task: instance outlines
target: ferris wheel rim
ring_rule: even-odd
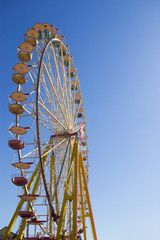
[[[50,208],[52,212],[52,214],[53,216],[55,212],[51,202],[51,197],[50,199],[49,193],[45,176],[43,163],[42,158],[41,137],[40,139],[40,129],[39,112],[39,102],[40,86],[39,88],[40,82],[40,77],[42,69],[42,65],[45,53],[49,45],[53,40],[52,39],[48,41],[43,50],[40,61],[38,72],[37,82],[36,97],[36,124],[37,136],[38,150],[39,158],[41,169],[43,181],[44,186]]]
[[[39,105],[40,105],[39,101],[40,89],[40,81],[41,73],[43,65],[43,61],[44,57],[49,45],[53,42],[56,41],[54,42],[58,41],[61,45],[62,44],[65,49],[70,57],[69,51],[68,50],[64,43],[59,39],[57,38],[51,38],[46,44],[41,55],[38,71],[37,83],[36,90],[36,125],[37,135],[38,151],[40,163],[42,175],[44,185],[46,194],[51,211],[53,216],[55,215],[55,211],[53,207],[52,202],[53,199],[51,199],[47,185],[47,181],[46,180],[44,167],[42,159],[42,151],[41,144],[40,127],[39,110]],[[70,56],[71,61],[73,67],[74,66],[73,62]],[[70,134],[69,130],[66,129],[68,132]],[[77,81],[78,83],[77,79],[74,81]],[[75,123],[75,118],[74,121]],[[78,132],[79,128],[77,131]],[[75,77],[77,78],[77,76]],[[74,68],[75,70],[75,67]]]

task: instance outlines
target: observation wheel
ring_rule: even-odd
[[[11,162],[16,172],[11,179],[13,183],[18,189],[18,193],[19,203],[2,239],[7,239],[14,225],[18,227],[14,238],[18,239],[97,239],[89,195],[88,188],[88,150],[86,126],[85,115],[81,92],[76,69],[68,47],[65,42],[65,38],[60,33],[53,25],[36,23],[32,28],[28,30],[24,36],[24,40],[17,49],[17,55],[19,60],[12,69],[12,80],[18,88],[9,95],[9,110],[14,118],[9,128],[10,138],[8,142],[9,147],[13,150],[13,158]]]

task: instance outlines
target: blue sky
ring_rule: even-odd
[[[160,240],[160,234],[159,228],[160,222],[160,147],[160,24],[160,1],[156,0],[127,0],[83,1],[62,0],[58,1],[40,0],[29,1],[8,0],[4,1],[0,0],[0,28],[1,32],[0,43],[0,69],[1,73],[0,104],[1,113],[0,124],[1,131],[0,146],[1,150],[0,173],[0,204],[1,208],[0,229],[8,224],[17,204],[16,187],[11,183],[10,178],[15,171],[10,164],[13,153],[7,146],[9,135],[7,130],[12,120],[8,108],[8,95],[15,90],[15,86],[11,79],[11,69],[18,60],[16,54],[16,49],[23,40],[23,34],[37,22],[47,22],[56,26],[65,37],[76,66],[83,96],[87,125],[89,149],[90,175],[89,187],[98,238],[102,240]]]

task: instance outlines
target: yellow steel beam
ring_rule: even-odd
[[[86,227],[85,215],[84,210],[84,204],[83,191],[82,178],[81,173],[81,169],[79,166],[79,178],[80,192],[81,201],[82,211],[82,216],[83,226],[84,236],[84,240],[87,240]],[[79,159],[80,163],[82,160],[82,156],[83,155],[79,154]]]
[[[80,162],[80,167],[82,171],[83,183],[86,194],[87,201],[88,205],[89,215],[91,223],[92,231],[94,240],[97,240],[96,230],[95,227],[93,215],[91,205],[90,198],[89,194],[87,181],[86,176],[86,175],[83,163],[82,157],[80,157],[79,164]]]
[[[78,168],[79,164],[78,162],[79,158],[78,151],[78,143],[76,143],[76,146],[74,154],[75,154],[74,161],[74,187],[73,202],[73,228],[72,233],[75,238],[77,235],[77,211],[78,205],[77,207],[78,201],[78,171],[79,173]]]
[[[63,200],[61,209],[60,216],[58,224],[56,239],[61,239],[61,235],[62,227],[64,226],[62,226],[64,219],[66,208],[66,203],[68,199],[68,187],[66,187],[67,186],[69,186],[71,175],[72,171],[71,170],[73,161],[75,161],[75,157],[77,152],[78,144],[77,138],[76,136],[74,143],[73,149],[70,162],[69,166],[68,171],[67,181],[65,188]],[[75,237],[76,236],[72,236],[75,238],[70,238],[72,239],[76,238]],[[72,197],[73,199],[73,196]]]
[[[52,152],[52,154],[50,158],[50,192],[51,200],[53,197],[53,181],[54,167],[55,161],[54,152]],[[51,237],[52,234],[52,229],[53,219],[50,217],[49,224],[49,231]],[[51,217],[51,209],[50,211],[50,215]]]
[[[57,183],[57,176],[55,163],[53,167],[54,182],[54,189],[56,189],[55,195],[55,199],[56,211],[57,215],[59,215],[59,202],[57,190],[57,185],[56,187]]]

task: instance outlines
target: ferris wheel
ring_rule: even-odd
[[[88,188],[88,148],[85,115],[81,92],[76,69],[68,47],[65,42],[65,38],[60,33],[53,25],[36,23],[32,28],[28,30],[24,36],[24,40],[17,49],[17,54],[19,62],[15,64],[12,70],[12,80],[17,87],[16,91],[12,92],[9,98],[9,110],[13,117],[13,120],[9,128],[10,138],[8,142],[9,147],[13,150],[13,158],[11,163],[16,173],[12,176],[11,180],[18,189],[17,196],[19,200],[17,207],[4,235],[3,240],[7,238],[15,224],[19,226],[15,235],[15,239],[97,239],[89,195]]]

